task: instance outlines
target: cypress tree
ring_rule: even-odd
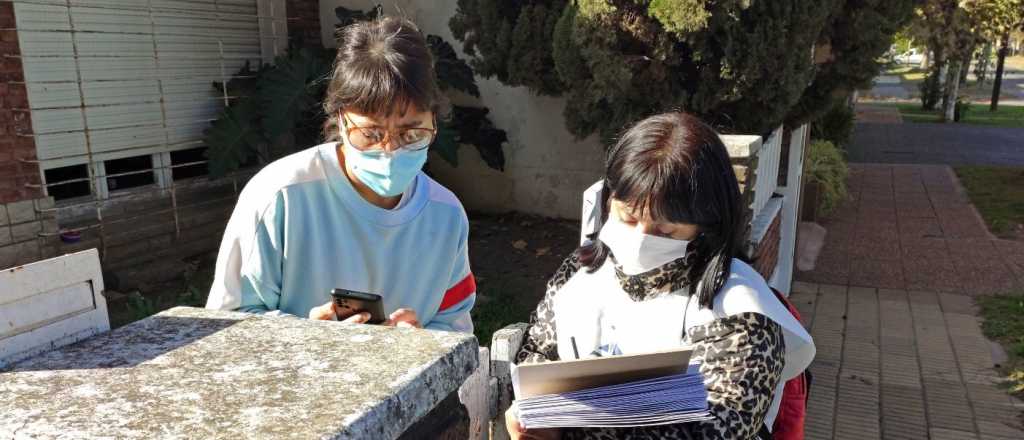
[[[783,122],[803,123],[831,106],[832,98],[870,80],[878,68],[876,58],[891,44],[893,35],[905,20],[912,0],[516,0],[459,0],[457,12],[449,23],[454,35],[463,43],[477,73],[514,86],[526,86],[537,94],[567,97],[565,112],[568,130],[581,138],[597,132],[607,142],[627,124],[654,113],[678,109],[697,114],[723,132],[766,134]],[[811,51],[821,41],[831,41],[834,57],[822,66],[815,66]]]

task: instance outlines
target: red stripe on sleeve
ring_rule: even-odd
[[[476,291],[476,285],[474,276],[470,273],[461,281],[446,291],[438,311],[443,311],[454,306],[467,298]]]

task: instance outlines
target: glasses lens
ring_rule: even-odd
[[[356,148],[368,148],[380,143],[383,142],[386,135],[384,130],[376,128],[354,128],[349,131],[349,140]]]
[[[420,150],[428,147],[433,137],[433,131],[428,129],[417,129],[407,129],[402,132],[400,138],[400,143],[403,149],[414,150]]]

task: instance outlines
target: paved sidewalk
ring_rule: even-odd
[[[809,439],[956,439],[997,440],[1024,439],[1021,415],[1024,405],[999,389],[992,344],[983,337],[971,296],[1024,289],[1024,242],[993,239],[967,199],[949,167],[930,165],[851,165],[850,200],[822,224],[828,229],[826,244],[814,270],[798,273],[791,298],[800,309],[819,350],[811,369],[814,375],[807,425]]]
[[[1015,290],[1024,291],[1024,242],[995,239],[977,214],[949,167],[930,165],[885,165],[851,164],[849,184],[850,200],[842,204],[831,218],[819,221],[828,231],[825,245],[813,271],[797,273],[798,280],[827,284],[947,292],[974,295],[998,293]]]
[[[811,369],[814,376],[808,407],[807,436],[808,440],[849,439],[1017,440],[1024,438],[1020,416],[1024,403],[1010,397],[995,385],[998,377],[994,371],[989,342],[981,335],[970,297],[957,294],[812,284],[796,282],[791,298],[800,310],[817,346],[817,354]]]

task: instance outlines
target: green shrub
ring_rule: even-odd
[[[828,110],[818,119],[812,123],[812,130],[811,134],[812,138],[824,140],[831,142],[836,146],[844,150],[848,146],[853,133],[855,114],[854,110],[848,105],[845,99],[841,99],[834,102]]]
[[[834,211],[837,206],[848,197],[846,181],[848,176],[848,166],[843,152],[830,141],[816,139],[811,142],[808,153],[805,174],[808,181],[819,184],[820,203],[817,208],[820,215],[826,215]]]
[[[128,308],[132,317],[131,321],[135,321],[143,319],[157,313],[157,306],[154,300],[142,295],[139,291],[135,291],[130,293],[127,299]]]

